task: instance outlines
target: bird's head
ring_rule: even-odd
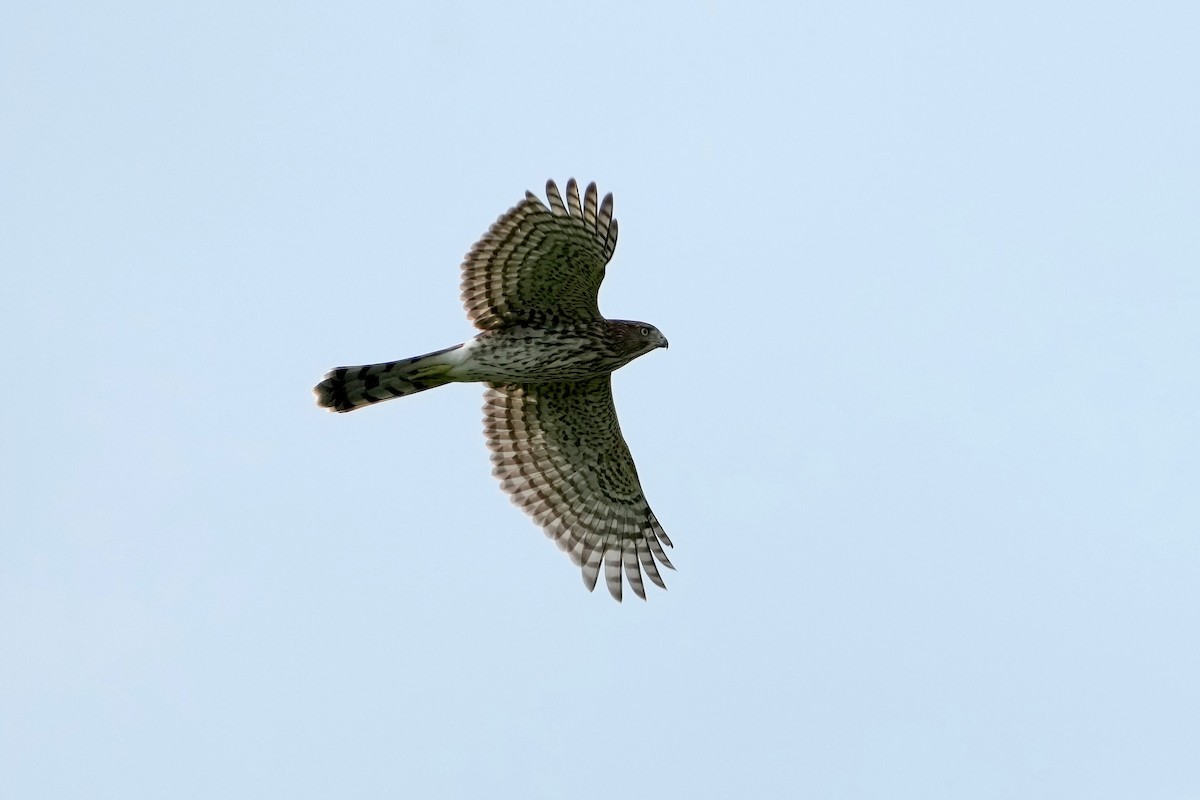
[[[623,353],[628,355],[632,358],[642,355],[660,347],[667,348],[668,342],[665,336],[654,326],[644,322],[621,320],[614,320],[609,322],[609,331],[615,345]]]

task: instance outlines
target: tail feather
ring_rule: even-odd
[[[370,365],[336,368],[327,373],[324,379],[313,388],[319,406],[338,412],[345,412],[390,399],[417,393],[452,381],[449,372],[457,360],[445,356],[461,348],[462,344],[424,355],[396,361]]]

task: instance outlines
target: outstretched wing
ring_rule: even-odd
[[[548,319],[583,320],[600,318],[597,298],[605,267],[615,250],[618,228],[612,217],[612,196],[608,193],[599,204],[596,184],[589,184],[581,201],[577,183],[572,179],[567,182],[565,204],[553,180],[547,183],[548,208],[532,193],[498,219],[468,253],[462,265],[461,296],[469,319],[482,331],[515,324],[534,323]]]
[[[672,545],[644,498],[633,460],[620,431],[613,402],[609,375],[585,382],[527,385],[491,385],[485,395],[484,424],[496,476],[512,501],[529,514],[581,569],[588,591],[594,589],[602,563],[609,592],[619,601],[622,596],[622,567],[633,591],[645,600],[642,571],[658,586],[665,588],[656,563],[673,568],[662,547]]]

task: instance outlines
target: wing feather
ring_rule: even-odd
[[[573,178],[566,184],[566,202],[552,180],[546,186],[548,206],[530,192],[524,200],[500,217],[471,249],[462,263],[461,295],[469,320],[482,330],[554,319],[577,321],[599,319],[598,294],[606,266],[615,251],[617,226],[612,216],[612,197],[609,193],[597,204],[598,191],[594,183],[588,185],[581,203],[578,185]]]
[[[646,501],[631,454],[621,434],[612,397],[609,375],[584,382],[528,385],[489,385],[484,402],[484,425],[496,477],[513,502],[527,512],[581,569],[585,586],[593,590],[602,567],[609,592],[618,600],[622,599],[623,574],[635,594],[645,600],[643,571],[655,585],[665,588],[657,564],[673,569],[662,547],[671,545]]]

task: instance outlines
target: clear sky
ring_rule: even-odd
[[[0,449],[0,794],[7,798],[1032,798],[1198,798],[1200,783],[1200,9],[1196,2],[932,3],[93,3],[9,3],[0,26]],[[622,237],[600,299],[608,316],[652,321],[672,342],[615,375],[616,402],[650,502],[676,545],[667,590],[620,604],[582,587],[579,572],[497,489],[480,430],[481,387],[459,384],[344,416],[317,410],[309,390],[328,368],[426,353],[472,335],[458,300],[458,263],[474,240],[527,190],[574,176],[614,193]]]

